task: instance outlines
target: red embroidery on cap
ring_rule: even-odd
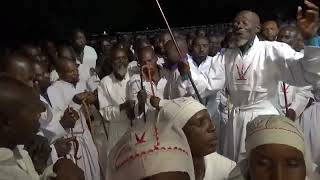
[[[137,142],[136,143],[135,145],[142,144],[146,142],[145,139],[145,133],[146,133],[145,131],[141,137],[139,137],[135,132],[135,137]]]

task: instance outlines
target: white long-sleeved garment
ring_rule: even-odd
[[[24,150],[22,146],[17,146],[16,148],[12,150],[7,148],[0,148],[0,179],[3,180],[48,180],[52,177],[55,177],[56,175],[53,171],[53,166],[50,166],[46,168],[43,174],[44,175],[39,176],[35,169],[31,159],[27,151]]]
[[[109,152],[112,148],[118,141],[126,131],[130,124],[130,122],[127,117],[125,111],[120,111],[120,105],[126,102],[127,98],[126,96],[127,88],[127,84],[130,78],[129,74],[127,73],[124,79],[120,81],[116,79],[113,73],[108,76],[104,77],[101,81],[100,85],[98,87],[98,95],[100,108],[100,112],[105,120],[109,123],[108,132],[108,136],[107,151]]]
[[[73,97],[77,94],[81,93],[87,90],[85,83],[79,81],[76,86],[64,81],[60,80],[50,86],[47,91],[54,112],[58,112],[58,114],[63,114],[68,107],[72,107],[76,111],[79,113],[80,117],[76,123],[73,129],[73,133],[79,142],[78,157],[81,156],[80,160],[76,162],[73,157],[74,157],[74,149],[73,147],[70,153],[71,155],[69,158],[73,160],[84,172],[85,178],[87,180],[100,180],[100,170],[97,150],[92,138],[91,134],[86,123],[86,120],[82,111],[82,107],[72,101]],[[72,136],[71,130],[69,130],[68,135],[64,136],[67,138]]]
[[[227,137],[225,141],[223,154],[227,157],[237,162],[243,158],[239,156],[245,154],[245,146],[244,142],[246,133],[246,124],[259,115],[280,114],[274,106],[276,104],[275,99],[278,89],[278,82],[283,81],[291,85],[300,87],[315,84],[319,81],[320,70],[320,50],[315,47],[305,47],[305,55],[294,51],[291,47],[284,43],[260,41],[257,37],[251,46],[244,54],[238,49],[228,49],[222,54],[215,56],[210,68],[209,74],[200,77],[192,78],[203,81],[198,83],[198,89],[204,97],[227,87],[230,93],[231,102],[234,106],[226,128]]]

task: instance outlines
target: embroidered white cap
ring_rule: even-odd
[[[111,180],[123,180],[127,179],[134,180],[140,180],[160,173],[169,172],[184,172],[189,174],[191,180],[194,180],[194,173],[192,157],[188,143],[183,131],[173,123],[170,119],[166,119],[163,115],[155,111],[149,113],[146,124],[143,121],[135,122],[135,125],[129,129],[111,151],[109,155],[107,177]]]

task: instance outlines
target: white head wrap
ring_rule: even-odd
[[[204,106],[196,100],[190,97],[181,97],[183,98],[178,98],[170,101],[166,104],[164,106],[159,113],[160,115],[166,119],[169,119],[178,126],[178,127],[183,128],[185,125],[190,119],[193,116],[198,112],[207,108]]]
[[[191,180],[194,180],[194,172],[191,152],[186,138],[181,128],[176,127],[170,118],[163,112],[152,116],[148,115],[147,123],[141,122],[135,124],[133,128],[129,129],[112,150],[109,156],[107,177],[112,180],[123,180],[127,179],[134,180],[141,180],[141,179],[165,172],[184,172],[189,174]]]
[[[246,145],[247,157],[249,157],[251,151],[257,147],[262,145],[269,144],[280,144],[287,145],[293,147],[297,149],[303,153],[307,170],[307,179],[311,179],[312,173],[312,164],[310,160],[310,156],[309,152],[305,147],[304,139],[304,135],[294,122],[283,116],[275,115],[263,115],[259,116],[252,121],[248,123],[247,128],[246,141]],[[248,171],[248,166],[247,159],[246,159],[239,163],[238,163],[237,167],[231,172],[229,179],[232,180],[246,180],[245,176]]]

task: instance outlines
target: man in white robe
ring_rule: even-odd
[[[214,123],[217,130],[217,133],[219,141],[218,150],[220,151],[221,147],[219,147],[223,144],[224,136],[225,129],[224,128],[226,125],[227,119],[223,114],[227,108],[227,99],[223,92],[221,91],[219,92],[218,92],[216,96],[214,95],[209,96],[204,99],[205,104]],[[212,63],[213,59],[213,57],[209,56],[209,40],[205,37],[198,37],[194,39],[192,49],[192,58],[189,58],[188,61],[189,64],[194,64],[195,67],[198,67],[198,70],[203,74],[204,74],[208,75],[211,63]]]
[[[284,114],[290,119],[294,121],[300,118],[300,116],[305,109],[309,101],[309,99],[313,97],[312,93],[311,92],[312,87],[310,86],[302,87],[298,87],[292,86],[283,82],[279,82],[279,100],[278,102],[281,109],[280,109],[283,114]],[[301,34],[297,28],[293,26],[286,26],[281,28],[277,37],[277,41],[282,42],[283,42],[289,45],[295,50],[298,52],[301,51],[299,43],[297,36],[301,36]],[[287,111],[288,108],[288,113]]]
[[[179,86],[178,85],[179,72],[176,70],[171,71],[170,69],[157,65],[157,58],[154,51],[151,47],[144,47],[139,52],[138,59],[142,68],[142,73],[137,74],[133,75],[128,84],[128,91],[127,95],[128,99],[134,100],[134,101],[138,102],[138,93],[142,90],[141,85],[141,79],[143,84],[143,89],[145,90],[147,98],[147,107],[153,109],[153,107],[160,108],[164,104],[166,100],[177,98],[181,96],[178,90]]]
[[[90,104],[95,101],[95,97],[93,93],[87,92],[86,84],[79,80],[79,76],[77,67],[74,61],[66,59],[64,61],[60,61],[57,66],[57,70],[59,74],[60,80],[51,85],[48,89],[47,92],[54,112],[61,114],[66,111],[71,113],[74,109],[80,115],[75,119],[79,119],[73,124],[73,128],[71,128],[67,131],[68,133],[65,138],[75,137],[79,144],[79,148],[76,153],[76,145],[73,146],[71,150],[71,156],[67,157],[72,159],[84,172],[86,180],[100,180],[100,170],[97,150],[92,137],[86,121],[85,113],[81,113],[86,109],[81,104],[85,101]]]
[[[230,98],[231,102],[234,106],[229,120],[227,126],[227,136],[224,147],[224,155],[232,160],[239,161],[245,153],[245,146],[244,142],[246,133],[246,124],[255,117],[262,114],[280,114],[274,106],[275,102],[274,98],[277,93],[278,82],[283,81],[295,86],[305,86],[311,83],[316,84],[319,79],[320,62],[318,59],[320,52],[318,48],[312,47],[305,47],[305,55],[298,53],[285,43],[260,41],[256,36],[260,29],[260,21],[258,16],[254,13],[250,11],[242,11],[236,16],[233,28],[233,33],[235,38],[235,42],[239,48],[227,49],[222,56],[216,56],[211,65],[208,76],[204,76],[207,80],[207,86],[206,83],[197,86],[201,94],[205,97],[209,94],[215,93],[223,88],[227,87],[230,93]],[[300,9],[298,17],[298,23],[305,38],[312,38],[317,29],[318,13],[318,8],[307,1],[307,5],[310,10],[305,17]]]
[[[41,113],[44,109],[43,105],[39,99],[38,94],[30,87],[28,87],[20,81],[3,76],[0,79],[0,91],[1,96],[0,100],[1,105],[0,109],[1,117],[0,121],[1,125],[0,132],[1,136],[0,159],[0,178],[8,180],[10,179],[21,180],[44,180],[54,178],[61,180],[65,179],[71,175],[72,179],[77,180],[81,180],[83,177],[83,172],[71,162],[65,159],[60,160],[52,166],[47,167],[40,176],[36,171],[34,165],[28,152],[20,145],[25,144],[34,138],[39,129],[40,125],[38,119]],[[5,118],[3,117],[10,117],[11,118]]]
[[[104,161],[109,152],[112,148],[124,134],[130,126],[130,121],[127,116],[127,110],[134,105],[134,102],[128,100],[126,96],[127,90],[127,84],[130,78],[128,71],[128,63],[129,63],[127,54],[125,50],[120,48],[112,49],[111,55],[112,55],[111,59],[112,61],[113,73],[103,78],[98,88],[98,96],[99,100],[100,112],[107,123],[108,138],[108,142],[104,142],[105,146],[101,148],[106,152],[100,152],[104,155]]]
[[[86,38],[84,32],[84,31],[77,29],[72,32],[72,46],[75,51],[76,55],[77,62],[79,65],[79,76],[81,81],[88,81],[89,78],[94,75],[93,73],[96,67],[97,55],[96,51],[91,47],[87,45],[86,44]]]

